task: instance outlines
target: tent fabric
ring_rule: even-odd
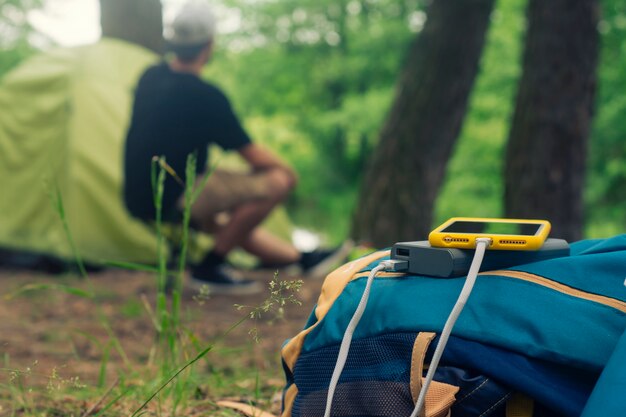
[[[157,56],[143,48],[117,40],[105,39],[96,44],[68,49],[58,49],[32,57],[0,80],[0,214],[0,247],[46,253],[65,258],[72,258],[72,251],[60,217],[51,199],[57,188],[60,192],[70,233],[83,258],[91,262],[114,261],[153,262],[156,253],[155,236],[150,227],[130,217],[121,198],[123,143],[131,112],[133,88],[144,69],[157,60]]]

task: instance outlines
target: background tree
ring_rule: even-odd
[[[528,8],[528,25],[522,75],[506,155],[505,174],[505,212],[508,217],[549,219],[553,226],[553,235],[573,241],[581,238],[584,220],[583,211],[583,194],[588,137],[590,130],[596,82],[596,68],[598,49],[598,26],[599,7],[598,0],[530,0]]]
[[[357,239],[366,240],[381,248],[399,240],[412,240],[426,236],[432,225],[434,203],[443,180],[446,166],[463,120],[469,95],[475,79],[494,0],[462,0],[451,2],[435,0],[428,9],[426,25],[412,47],[400,78],[394,103],[380,136],[380,140],[364,179],[354,223],[353,234]]]
[[[163,35],[162,8],[160,0],[100,0],[102,36],[120,39],[143,46],[159,54],[163,52]]]

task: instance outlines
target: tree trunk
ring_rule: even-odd
[[[583,192],[588,136],[590,128],[596,82],[596,68],[598,49],[598,36],[597,27],[599,11],[598,0],[530,0],[528,11],[529,24],[527,33],[522,75],[506,154],[505,173],[505,212],[508,217],[527,218],[543,218],[552,222],[553,230],[551,235],[573,241],[582,238],[583,216]]]
[[[363,183],[353,226],[353,237],[368,242],[378,247],[388,246],[397,241],[426,239],[432,225],[434,204],[443,180],[447,163],[460,130],[467,106],[468,97],[474,82],[494,0],[434,0],[427,11],[428,20],[410,50],[408,58],[400,77],[393,106],[382,131],[377,149],[371,159]]]
[[[147,48],[159,54],[163,53],[163,38],[162,7],[159,0],[100,0],[102,36],[116,38],[137,44]]]

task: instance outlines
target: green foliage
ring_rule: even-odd
[[[27,19],[27,14],[31,10],[42,6],[42,0],[3,0],[0,4],[0,79],[3,74],[16,65],[22,60],[32,54],[36,50],[29,41],[29,37],[34,36],[34,31]]]
[[[588,234],[595,236],[607,236],[623,230],[626,219],[626,144],[624,137],[626,130],[626,97],[623,92],[626,81],[626,4],[618,1],[603,1],[603,13],[599,28],[602,38],[598,77],[598,90],[596,104],[596,115],[593,126],[586,193],[588,212]]]
[[[243,25],[239,31],[223,36],[218,42],[217,54],[207,73],[207,77],[222,86],[230,96],[235,106],[244,117],[253,136],[275,148],[294,164],[300,175],[300,184],[289,205],[296,223],[326,233],[329,241],[335,243],[346,237],[358,186],[367,158],[372,151],[390,104],[396,79],[409,44],[425,20],[420,1],[413,0],[387,0],[317,1],[287,0],[279,2],[239,0],[227,0],[227,6],[240,9]]]
[[[289,206],[294,222],[328,234],[330,241],[339,241],[347,235],[358,185],[393,97],[395,81],[402,66],[405,51],[425,21],[421,2],[392,0],[316,1],[289,0],[279,1],[228,0],[225,4],[234,9],[241,8],[242,30],[230,33],[219,40],[220,48],[207,75],[227,91],[254,137],[278,149],[300,171],[300,184]],[[499,0],[493,13],[479,73],[459,140],[448,168],[445,183],[436,204],[435,223],[454,215],[502,216],[503,181],[502,177],[504,152],[517,91],[525,33],[527,0]],[[599,84],[596,115],[591,136],[587,190],[587,237],[597,237],[620,233],[626,221],[626,143],[622,139],[622,132],[626,131],[626,100],[621,92],[626,82],[626,6],[615,0],[602,1],[604,11],[601,24],[602,50],[598,75]]]
[[[214,3],[224,21],[237,21],[218,40],[214,62],[207,69],[206,76],[226,91],[255,139],[269,145],[294,164],[300,175],[300,185],[287,206],[295,223],[324,233],[332,244],[347,236],[360,180],[392,101],[395,83],[403,64],[406,51],[426,21],[422,0],[221,0]],[[521,66],[527,0],[499,0],[493,14],[479,74],[471,99],[465,123],[436,206],[435,222],[458,214],[490,216],[502,216],[502,163]],[[626,222],[626,142],[621,139],[626,127],[626,100],[621,92],[626,82],[626,6],[619,0],[602,0],[603,11],[600,26],[602,47],[599,65],[596,113],[591,137],[586,192],[587,214],[587,236],[594,237],[618,233]],[[0,76],[35,49],[28,41],[34,33],[26,18],[28,11],[41,6],[41,0],[6,0],[0,4]]]

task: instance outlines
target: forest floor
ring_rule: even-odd
[[[0,417],[10,407],[15,395],[44,387],[76,384],[109,386],[120,374],[129,375],[149,362],[151,348],[155,346],[155,327],[153,317],[156,295],[156,278],[152,274],[111,269],[91,275],[89,279],[81,279],[74,275],[54,276],[22,271],[0,270],[0,352],[3,362],[0,374]],[[249,314],[249,309],[238,310],[235,305],[258,306],[268,297],[269,291],[253,296],[214,296],[204,299],[192,291],[184,291],[182,310],[184,334],[192,334],[200,347],[215,343],[216,349],[209,353],[202,367],[220,381],[218,375],[232,375],[240,368],[255,369],[257,376],[280,392],[283,383],[279,349],[286,338],[294,337],[302,328],[319,294],[322,280],[305,280],[300,291],[296,295],[302,304],[286,305],[283,318],[272,320],[272,315],[256,320],[248,320],[222,339],[222,335],[237,321]],[[272,272],[254,272],[255,278],[269,283],[275,276]],[[96,294],[90,298],[76,294],[78,289]],[[299,276],[279,276],[279,280],[299,279]],[[250,331],[258,332],[259,340],[254,340]],[[223,386],[223,392],[229,392],[229,387]]]

